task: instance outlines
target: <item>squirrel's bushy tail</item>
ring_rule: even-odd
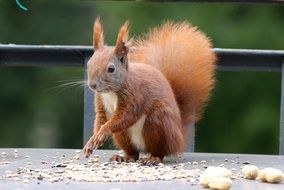
[[[214,73],[216,57],[212,49],[210,41],[206,36],[195,27],[193,27],[187,22],[173,23],[168,21],[162,25],[153,29],[146,35],[142,38],[137,40],[134,46],[134,50],[131,55],[131,61],[135,61],[149,64],[159,69],[164,75],[170,83],[176,97],[177,102],[180,109],[183,125],[196,122],[200,118],[204,105],[207,101],[214,84]]]

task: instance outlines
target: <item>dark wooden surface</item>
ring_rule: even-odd
[[[25,184],[21,181],[16,182],[11,179],[2,179],[0,182],[0,189],[10,190],[21,189],[97,189],[108,189],[106,190],[115,189],[127,190],[142,189],[205,189],[198,185],[191,186],[189,182],[185,182],[180,180],[166,181],[142,182],[127,182],[105,183],[76,182],[72,181],[68,184],[61,182],[56,183],[44,182],[37,184],[37,180],[33,180],[29,183]],[[208,166],[217,166],[223,163],[225,167],[229,169],[234,168],[238,170],[244,165],[243,162],[248,161],[252,164],[256,165],[261,169],[267,167],[273,167],[284,170],[284,156],[260,155],[229,154],[217,154],[195,153],[185,153],[183,162],[189,162],[206,160],[208,162]],[[14,159],[14,149],[0,149],[0,152],[6,152],[8,156],[4,159],[12,162],[7,165],[0,165],[0,176],[4,175],[6,170],[16,171],[17,167],[46,168],[50,168],[50,164],[42,165],[41,160],[47,160],[49,164],[52,161],[59,162],[62,154],[66,154],[66,159],[71,159],[75,154],[75,149],[17,149],[19,155],[17,160]],[[273,189],[278,190],[284,190],[284,183],[278,184],[269,184],[260,182],[256,180],[247,180],[241,179],[239,180],[234,180],[231,190],[243,189],[250,190],[254,189],[267,190]],[[94,153],[99,154],[101,158],[100,162],[105,162],[113,154],[118,151],[99,150]],[[167,158],[166,164],[174,164],[175,158]],[[28,161],[25,157],[26,155],[30,156],[30,161],[33,165],[27,165]],[[80,161],[85,163],[86,159],[81,155]],[[239,161],[239,163],[232,163],[230,160]],[[201,166],[188,166],[191,167],[199,167],[204,170]],[[228,158],[228,162],[224,161]],[[49,156],[47,159],[45,155]]]

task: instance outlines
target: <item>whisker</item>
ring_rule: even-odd
[[[86,84],[88,83],[84,80],[63,80],[59,81],[55,81],[58,83],[62,83],[64,84],[60,84],[50,88],[44,91],[53,91],[53,90],[58,92],[59,94],[67,90],[68,89],[73,89],[71,88],[77,89],[79,87],[88,85]]]
[[[85,80],[77,79],[71,79],[67,80],[64,80],[54,81],[58,83],[63,82],[85,82]]]

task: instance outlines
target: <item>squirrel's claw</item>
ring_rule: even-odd
[[[104,144],[110,135],[111,134],[107,131],[109,130],[103,130],[103,128],[101,128],[98,133],[92,136],[88,141],[84,147],[83,150],[85,157],[87,158],[92,154],[93,150],[98,148]]]
[[[83,150],[85,157],[88,158],[93,152],[94,147],[95,149],[94,144],[94,136],[92,136],[88,141],[84,147]]]
[[[149,165],[149,166],[153,165],[157,165],[162,162],[161,158],[153,156],[149,156],[151,157],[142,158],[137,161],[143,165]]]

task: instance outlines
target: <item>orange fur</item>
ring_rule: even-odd
[[[99,16],[95,21],[93,29],[93,45],[95,50],[102,48],[104,44],[103,30],[102,27]]]
[[[122,26],[119,31],[115,47],[115,50],[114,50],[116,54],[122,56],[126,55],[128,50],[126,46],[126,45],[128,38],[128,29],[129,23],[127,20]]]
[[[167,22],[159,27],[152,29],[145,37],[140,39],[135,42],[136,50],[133,51],[130,57],[130,61],[139,62],[151,65],[160,70],[169,81],[176,97],[181,113],[183,124],[193,123],[198,121],[202,113],[203,107],[207,101],[215,82],[214,75],[216,56],[212,50],[210,40],[201,32],[196,27],[192,27],[189,23],[185,22],[177,23]]]

